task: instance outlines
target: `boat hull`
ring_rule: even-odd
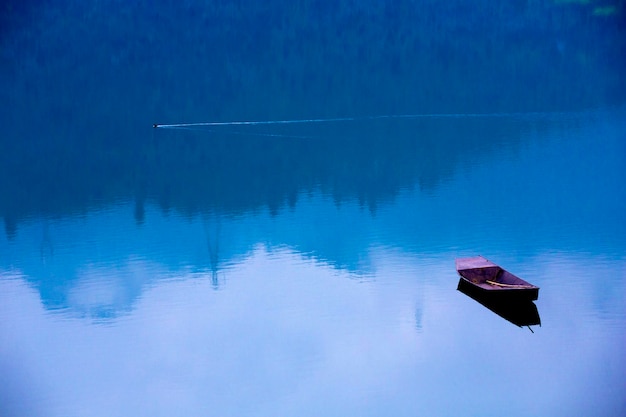
[[[483,287],[475,284],[462,276],[461,275],[457,288],[459,290],[473,298],[479,298],[482,300],[491,301],[516,302],[533,301],[538,299],[539,288],[533,286],[532,288],[496,289],[483,288]]]
[[[498,299],[505,300],[532,301],[538,299],[539,287],[529,283],[481,256],[469,258],[461,258],[456,260],[456,268],[460,278],[458,288],[469,294],[475,295],[492,300]]]

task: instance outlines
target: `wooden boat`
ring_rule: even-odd
[[[516,276],[490,261],[481,256],[467,258],[461,258],[456,260],[456,268],[460,278],[458,288],[468,295],[475,295],[483,299],[519,301],[532,301],[538,298],[539,287],[531,284]]]

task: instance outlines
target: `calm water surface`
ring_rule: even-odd
[[[115,39],[127,37],[141,44],[170,34],[166,17],[131,8],[146,15],[129,27],[127,14],[117,11],[107,32],[97,25],[90,34],[105,43],[70,76],[63,75],[91,41],[81,36],[85,24],[105,11],[86,11],[70,2],[64,8],[14,12],[33,28],[56,19],[47,36],[16,29],[4,31],[3,93],[14,105],[6,113],[7,135],[3,138],[0,212],[6,229],[0,236],[0,416],[418,416],[618,416],[626,414],[626,216],[626,108],[610,100],[596,102],[583,87],[571,96],[592,104],[573,109],[535,92],[519,92],[489,108],[494,96],[476,97],[477,110],[453,94],[418,105],[387,83],[401,68],[381,66],[382,83],[341,85],[349,69],[321,81],[312,91],[290,80],[275,81],[272,93],[244,78],[250,102],[216,91],[224,108],[193,91],[211,84],[210,75],[189,78],[186,63],[172,64]],[[536,303],[542,326],[518,327],[456,290],[455,257],[483,255],[541,288]],[[152,122],[314,119],[325,117],[355,120],[275,125],[218,126],[188,129],[152,129]],[[178,42],[190,54],[211,43],[190,29]],[[73,41],[76,53],[44,47],[64,37]],[[255,57],[249,78],[264,78],[265,58]],[[332,81],[342,94],[321,97],[313,90]],[[313,48],[280,62],[315,62]],[[360,91],[369,84],[369,92],[348,106],[341,95]],[[238,66],[216,69],[198,56],[198,64],[239,77]],[[445,112],[448,116],[371,118],[378,115],[419,115]],[[173,15],[194,26],[196,11]],[[380,96],[380,113],[366,103],[371,94]],[[238,48],[232,39],[233,62],[243,65]],[[290,66],[297,81],[311,74]],[[600,73],[610,80],[611,68],[585,68]],[[161,91],[145,96],[155,78]],[[161,74],[170,74],[178,80],[174,89]],[[273,37],[290,40],[288,27]],[[114,120],[95,129],[91,120]],[[40,41],[43,49],[33,52],[32,38]],[[124,67],[127,78],[110,73]],[[175,52],[174,40],[162,47]],[[393,107],[398,94],[407,100]]]

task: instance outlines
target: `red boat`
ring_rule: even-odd
[[[465,293],[495,300],[528,301],[536,300],[538,297],[539,287],[529,283],[507,271],[494,263],[481,256],[456,259],[456,269],[461,278],[457,287]]]

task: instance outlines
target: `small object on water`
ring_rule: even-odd
[[[539,287],[529,283],[507,271],[492,262],[481,256],[456,259],[456,270],[460,276],[459,289],[463,289],[465,293],[477,294],[483,297],[487,297],[500,300],[507,299],[505,300],[528,301],[537,300],[538,296]]]
[[[534,333],[530,326],[535,325],[542,326],[537,306],[532,302],[538,298],[539,288],[517,277],[481,256],[460,259],[456,259],[456,269],[460,276],[458,290],[506,320],[520,327],[528,327]]]

